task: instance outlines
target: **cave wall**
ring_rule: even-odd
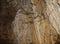
[[[14,42],[15,37],[14,36],[13,30],[11,24],[12,26],[12,21],[13,21],[16,14],[17,10],[15,6],[12,6],[14,5],[9,2],[10,1],[4,0],[0,0],[0,44],[13,44]],[[11,2],[12,2],[12,1],[11,0]]]
[[[35,19],[33,20],[35,25],[33,26],[35,26],[37,39],[39,40],[39,44],[55,44],[57,40],[58,42],[60,37],[58,37],[60,32],[58,31],[60,30],[59,27],[60,29],[59,24],[60,20],[59,22],[60,17],[59,14],[60,13],[59,9],[60,9],[59,5],[60,1],[58,0],[30,0],[32,1],[34,14]]]
[[[59,44],[60,42],[60,22],[59,24],[60,20],[59,22],[60,17],[59,12],[60,14],[60,1],[58,0],[0,0],[0,4],[1,2],[0,7],[0,43],[3,44]]]

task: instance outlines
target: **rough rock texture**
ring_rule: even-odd
[[[60,0],[0,0],[0,4],[1,2],[0,7],[0,44],[60,44],[60,22],[59,24],[60,20],[59,22],[60,17],[59,13],[60,15]]]
[[[58,0],[31,0],[33,5],[34,17],[35,15],[34,24],[35,24],[34,27],[35,25],[37,39],[39,40],[39,44],[56,44],[54,43],[58,44],[55,42],[58,41],[60,37],[59,38],[60,34],[59,36],[60,31],[59,33],[60,28],[59,30],[60,26],[59,28],[59,21],[60,23],[59,18],[60,18],[59,15],[60,11],[59,13],[59,7],[58,9],[59,5],[58,7],[59,1],[60,0],[56,1]],[[57,5],[57,3],[58,3],[58,4]],[[53,18],[54,18],[54,19],[53,20]]]
[[[36,44],[32,41],[32,37],[34,31],[32,30],[34,30],[33,22],[32,15],[33,17],[33,12],[31,2],[30,0],[23,0],[23,3],[22,0],[20,4],[22,4],[20,9],[19,9],[17,13],[14,21],[13,20],[14,29],[13,27],[15,35],[18,35],[16,36],[18,43],[19,44]],[[32,28],[32,26],[33,26],[33,27]],[[33,32],[32,32],[32,31],[33,31]]]
[[[60,17],[60,14],[59,16],[60,12],[60,5],[59,7],[60,1],[59,0],[55,0],[51,1],[53,0],[48,1],[50,0],[46,1],[47,5],[47,11],[50,11],[48,12],[47,13],[49,17],[49,19],[51,23],[56,30],[59,35],[60,33],[60,22],[59,24],[60,20],[59,21]]]

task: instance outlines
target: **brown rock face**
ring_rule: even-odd
[[[13,30],[11,26],[12,21],[13,21],[16,14],[16,10],[14,6],[13,8],[13,5],[8,3],[11,3],[6,1],[8,0],[0,0],[0,44],[13,44],[14,37]]]
[[[9,3],[9,2],[2,0],[4,1],[0,1],[1,2],[0,7],[0,23],[5,23],[5,24],[13,21],[14,18],[16,14],[16,10],[15,7],[14,7],[10,4]]]

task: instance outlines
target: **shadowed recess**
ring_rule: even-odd
[[[7,2],[7,0],[0,0],[0,44],[13,44],[13,40],[14,40],[14,33],[13,33],[13,29],[12,29],[11,25],[16,15],[16,12],[17,12],[16,6],[13,5],[13,4],[9,4],[9,2]],[[12,0],[13,1],[13,0]],[[14,1],[15,1],[15,0]]]

